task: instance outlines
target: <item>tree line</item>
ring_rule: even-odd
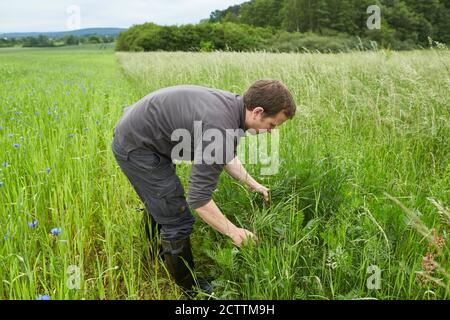
[[[0,47],[11,47],[15,46],[32,47],[50,47],[69,46],[89,43],[94,44],[111,43],[115,41],[115,38],[111,36],[99,36],[95,35],[83,36],[68,35],[61,38],[52,39],[45,35],[40,35],[36,37],[32,37],[14,38],[9,39],[7,38],[0,38]]]
[[[310,0],[253,0],[242,4],[230,7],[224,11],[217,10],[211,13],[209,22],[225,22],[229,21],[261,27],[269,26],[291,32],[312,32],[322,35],[333,35],[337,32],[356,36],[372,38],[379,40],[384,40],[388,43],[398,41],[405,41],[416,44],[427,46],[429,36],[434,40],[444,43],[450,43],[450,0]],[[380,6],[382,28],[378,31],[369,30],[366,24],[368,16],[367,8],[372,5]]]
[[[392,48],[397,50],[427,47],[430,39],[444,43],[450,43],[450,0],[269,0],[254,0],[238,5],[232,6],[225,10],[217,10],[211,13],[210,17],[198,23],[179,26],[161,26],[151,23],[136,25],[119,35],[115,49],[122,51],[153,51],[157,50],[174,51],[200,51],[225,50],[246,51],[250,50],[289,51],[317,50],[327,52],[331,52],[378,47]],[[381,24],[379,29],[368,29],[367,22],[370,15],[367,11],[368,6],[376,4],[381,10]]]

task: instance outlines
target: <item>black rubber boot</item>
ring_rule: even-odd
[[[190,239],[188,238],[183,240],[177,240],[169,241],[161,240],[164,254],[165,263],[168,270],[172,277],[179,286],[184,289],[187,294],[191,296],[195,294],[195,287],[206,293],[211,295],[213,291],[210,283],[206,280],[202,278],[197,278],[195,282],[192,274],[194,271],[194,263],[191,246]]]

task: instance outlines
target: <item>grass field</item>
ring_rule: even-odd
[[[188,83],[210,86],[242,94],[253,81],[267,77],[281,79],[292,91],[298,105],[297,116],[280,129],[280,171],[274,176],[259,176],[260,166],[246,166],[253,176],[271,189],[271,206],[262,206],[261,200],[223,174],[214,198],[227,217],[239,226],[255,231],[260,240],[258,245],[236,250],[229,239],[209,228],[198,217],[193,237],[194,251],[199,273],[215,278],[215,297],[221,299],[450,299],[450,212],[450,54],[446,49],[397,53],[388,51],[335,54],[197,53],[115,53],[111,50],[84,47],[75,49],[0,49],[0,299],[35,299],[45,294],[55,299],[177,299],[182,297],[180,290],[171,282],[161,262],[147,260],[149,245],[145,240],[140,202],[110,152],[112,131],[124,108],[151,91],[166,86]],[[177,169],[186,188],[189,165],[182,164]]]

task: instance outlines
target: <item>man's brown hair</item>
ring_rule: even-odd
[[[248,110],[252,110],[257,107],[260,107],[264,109],[264,116],[268,116],[272,117],[277,115],[281,110],[290,120],[295,115],[296,107],[294,99],[286,86],[280,80],[265,79],[257,81],[248,88],[244,95],[244,105]]]

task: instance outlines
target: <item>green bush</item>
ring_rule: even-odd
[[[202,23],[197,25],[169,26],[160,26],[150,23],[134,26],[119,35],[116,47],[117,51],[155,51],[159,50],[170,51],[190,51],[213,50],[223,50],[244,51],[260,49],[265,45],[272,36],[274,32],[272,28],[259,28],[227,22],[218,24],[208,23]]]

